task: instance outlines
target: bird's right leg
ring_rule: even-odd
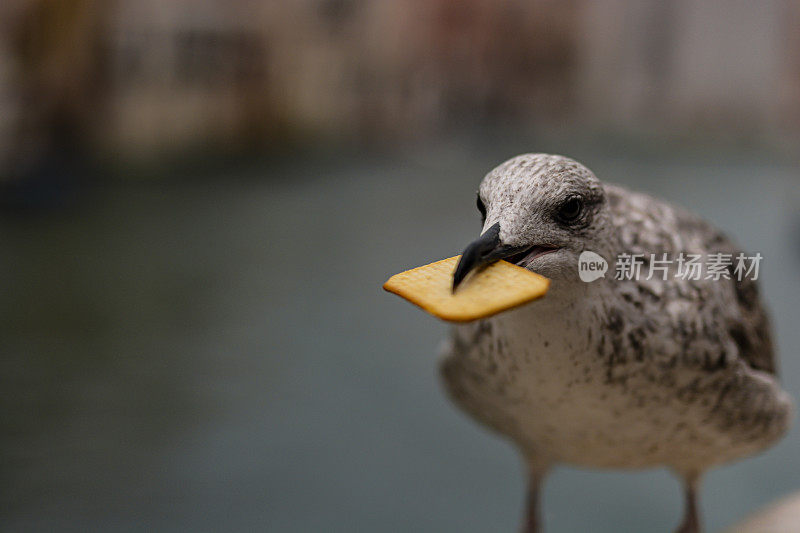
[[[698,499],[697,494],[700,481],[700,475],[694,471],[689,473],[683,473],[682,476],[684,483],[685,507],[683,520],[676,533],[700,533],[702,530],[701,522],[699,516],[697,501]]]
[[[528,483],[526,501],[526,510],[522,529],[522,533],[541,533],[540,500],[541,486],[550,466],[533,461],[528,462]]]

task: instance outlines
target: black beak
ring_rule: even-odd
[[[458,286],[470,272],[481,266],[513,255],[521,251],[522,247],[509,246],[502,244],[499,237],[500,229],[499,223],[496,223],[488,229],[476,240],[467,246],[463,253],[454,273],[453,284],[452,289],[454,293]]]

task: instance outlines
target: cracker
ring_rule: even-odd
[[[527,303],[544,296],[549,286],[549,279],[506,261],[497,261],[469,275],[453,294],[452,290],[453,274],[460,256],[455,256],[394,275],[383,285],[384,289],[402,297],[426,311],[444,320],[454,322],[467,322],[487,317]]]

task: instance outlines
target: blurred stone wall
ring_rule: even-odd
[[[59,135],[76,135],[89,146],[112,153],[145,155],[211,144],[217,147],[329,140],[375,141],[427,137],[453,127],[473,128],[496,124],[606,130],[704,133],[709,136],[775,137],[800,130],[800,7],[798,0],[723,0],[662,2],[657,0],[546,0],[497,2],[493,0],[403,0],[372,2],[365,0],[174,0],[168,3],[157,0],[11,0],[0,10],[0,153],[17,153]],[[57,15],[71,9],[74,16]],[[46,130],[36,136],[30,128]]]
[[[800,34],[800,4],[785,0],[705,0],[701,2],[686,0],[663,2],[656,0],[600,0],[586,3],[582,12],[580,58],[577,68],[581,113],[590,121],[631,128],[653,127],[662,130],[698,129],[712,135],[766,135],[797,131],[800,108],[798,38]]]

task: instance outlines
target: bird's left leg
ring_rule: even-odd
[[[527,465],[528,479],[528,483],[526,501],[526,511],[521,533],[539,533],[543,530],[541,529],[540,508],[540,496],[542,483],[549,469],[549,465],[535,461],[529,461]]]
[[[695,471],[693,472],[684,472],[680,474],[684,484],[685,506],[684,517],[682,522],[676,533],[700,533],[702,530],[698,507],[698,493],[701,475]]]

